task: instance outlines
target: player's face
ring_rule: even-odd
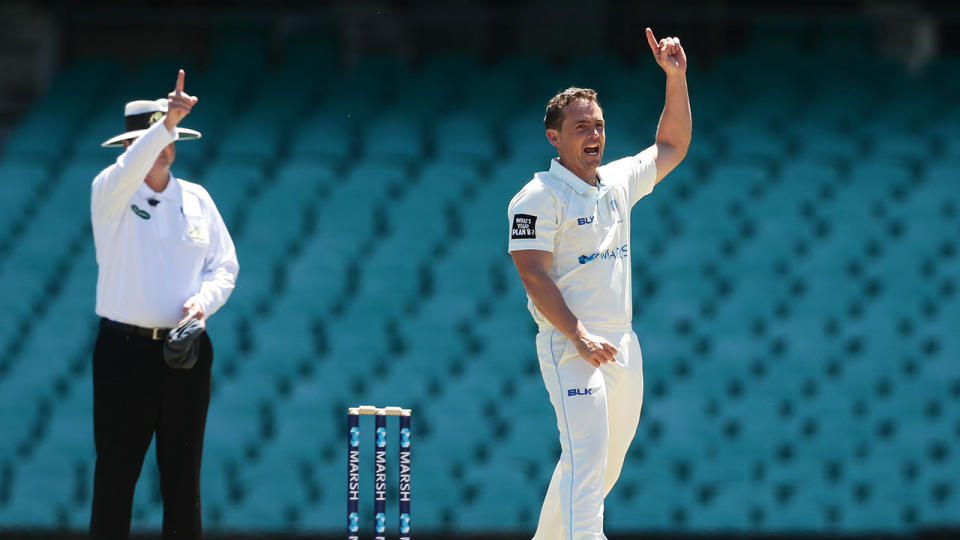
[[[563,121],[559,130],[547,130],[548,140],[557,147],[560,162],[573,173],[586,180],[593,180],[596,176],[596,170],[601,164],[605,141],[605,124],[602,111],[597,102],[581,99],[567,105],[563,110]]]

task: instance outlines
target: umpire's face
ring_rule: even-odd
[[[149,174],[150,175],[155,175],[158,173],[168,173],[171,166],[175,159],[176,153],[175,143],[172,142],[165,147],[160,153],[155,161]],[[122,142],[125,150],[132,144],[135,139],[131,139]]]
[[[563,118],[560,129],[547,129],[547,136],[551,143],[557,147],[560,163],[583,179],[590,180],[596,177],[596,170],[601,164],[605,141],[605,124],[602,110],[597,102],[584,99],[580,99],[569,104],[563,108]]]

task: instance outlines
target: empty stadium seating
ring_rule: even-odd
[[[552,92],[569,83],[597,86],[609,121],[608,161],[650,145],[662,101],[662,81],[651,60],[629,67],[613,55],[558,63],[525,54],[487,64],[465,54],[440,55],[413,66],[391,56],[362,57],[352,66],[334,66],[329,41],[307,33],[293,36],[281,59],[267,59],[263,33],[254,28],[214,40],[209,63],[188,69],[187,84],[202,100],[185,124],[205,132],[201,141],[179,145],[174,173],[206,186],[233,233],[242,270],[232,300],[208,323],[217,353],[203,469],[204,518],[209,527],[226,530],[340,530],[343,520],[343,419],[347,404],[399,404],[414,408],[413,518],[416,529],[440,531],[531,531],[559,449],[553,414],[541,381],[524,293],[506,250],[506,206],[511,196],[554,155],[542,132],[542,106]],[[752,39],[774,39],[776,48],[723,57],[711,68],[690,67],[695,133],[689,158],[633,210],[634,324],[645,353],[646,403],[638,434],[607,508],[607,530],[899,533],[925,526],[960,526],[960,255],[960,117],[940,110],[960,89],[957,69],[935,69],[944,85],[912,79],[901,68],[865,51],[854,66],[822,61],[831,52],[800,49],[797,33],[758,32]],[[96,332],[93,301],[96,273],[88,210],[89,182],[118,152],[98,145],[120,129],[123,100],[160,97],[174,72],[168,61],[149,61],[128,69],[115,57],[80,59],[63,71],[19,123],[0,153],[0,417],[0,527],[85,527],[93,472],[89,352]],[[152,457],[136,492],[134,526],[158,527],[160,506]],[[821,72],[815,79],[774,61],[779,49]],[[875,92],[881,71],[903,81]],[[270,86],[268,98],[249,102],[250,90]],[[126,83],[115,88],[105,82],[122,71]],[[768,66],[762,74],[743,60]]]

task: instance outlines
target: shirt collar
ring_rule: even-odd
[[[144,181],[139,189],[140,195],[146,198],[154,198],[177,202],[181,199],[181,193],[182,189],[177,180],[171,172],[168,183],[164,190],[158,193],[153,191]]]
[[[552,158],[549,172],[562,180],[575,190],[578,194],[583,195],[596,187],[589,184],[569,170],[559,162],[558,158]],[[602,184],[598,178],[598,185],[602,188]]]

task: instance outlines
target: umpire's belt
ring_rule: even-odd
[[[105,318],[101,318],[100,327],[107,328],[129,334],[150,339],[156,341],[164,340],[171,329],[169,328],[146,328],[110,320]]]

